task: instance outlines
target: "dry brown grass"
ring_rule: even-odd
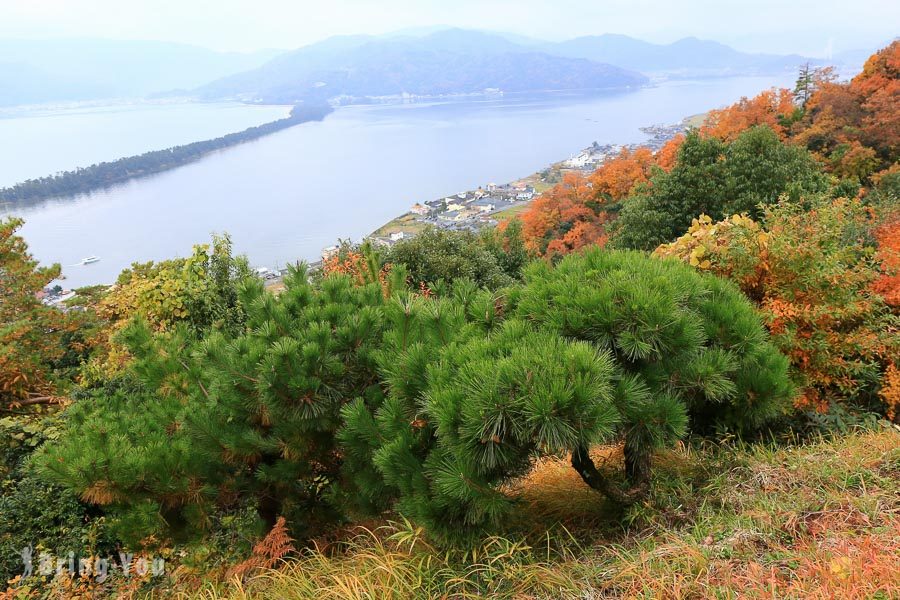
[[[794,447],[695,450],[683,447],[658,456],[654,497],[629,511],[613,513],[562,459],[542,459],[528,476],[509,488],[521,498],[520,518],[525,525],[507,538],[494,537],[469,550],[445,550],[431,544],[420,528],[404,522],[359,530],[337,551],[309,550],[274,570],[263,571],[247,581],[217,586],[184,597],[245,599],[252,598],[376,599],[381,598],[564,598],[593,599],[620,598],[673,599],[715,598],[880,599],[900,598],[900,433],[885,430]],[[593,455],[598,462],[621,460],[619,448],[598,448]],[[535,531],[551,527],[542,537]]]

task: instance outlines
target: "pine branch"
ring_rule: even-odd
[[[197,382],[202,392],[207,400],[211,397],[203,384],[201,379],[197,376]],[[188,366],[184,360],[180,359],[179,358],[179,362],[184,369],[186,373],[190,374],[190,370]]]
[[[43,405],[62,404],[62,398],[51,396],[34,396],[27,399],[21,400],[17,400],[10,402],[9,406],[13,408],[18,408],[35,405]],[[0,409],[5,411],[7,409]]]

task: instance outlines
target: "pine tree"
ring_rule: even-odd
[[[185,324],[157,333],[138,319],[121,334],[134,358],[128,373],[136,382],[95,392],[92,402],[79,402],[70,412],[70,430],[38,460],[43,473],[92,502],[111,506],[122,529],[138,536],[161,530],[195,532],[202,529],[212,508],[250,502],[271,530],[278,516],[285,516],[295,537],[307,536],[326,520],[353,509],[372,511],[393,507],[443,537],[457,537],[498,527],[515,503],[503,486],[526,472],[537,455],[568,455],[585,482],[619,503],[635,502],[649,491],[653,452],[691,431],[750,430],[778,412],[790,394],[785,358],[772,347],[752,306],[732,285],[674,261],[652,259],[643,254],[593,250],[566,258],[555,268],[541,261],[526,268],[524,284],[490,292],[463,278],[425,297],[404,290],[404,269],[391,269],[389,283],[376,270],[356,281],[345,275],[328,276],[312,285],[305,270],[292,271],[280,296],[268,294],[257,280],[247,280],[239,292],[244,328],[236,334],[222,328],[200,336]],[[595,467],[587,453],[592,445],[615,440],[624,442],[626,488]]]
[[[45,449],[41,469],[54,480],[77,491],[87,501],[119,507],[122,519],[131,521],[134,531],[152,532],[154,528],[183,529],[189,532],[201,529],[211,508],[248,500],[253,503],[270,530],[279,515],[286,515],[294,532],[305,533],[333,513],[327,498],[330,485],[337,479],[342,456],[334,440],[342,405],[354,398],[380,395],[373,354],[380,342],[383,290],[379,284],[353,285],[347,276],[329,277],[313,288],[304,269],[294,269],[285,280],[286,288],[278,297],[267,292],[256,278],[243,282],[239,302],[245,314],[244,330],[236,335],[220,329],[198,338],[186,325],[158,334],[138,319],[122,335],[135,358],[131,369],[139,388],[109,395],[98,391],[96,401],[74,410],[73,425],[58,445]]]
[[[567,258],[553,269],[536,262],[526,274],[526,283],[516,301],[516,314],[569,338],[588,341],[613,354],[620,369],[614,400],[622,418],[626,474],[632,489],[619,494],[604,484],[600,490],[626,502],[645,494],[649,484],[651,452],[675,440],[688,431],[704,433],[723,429],[739,433],[751,432],[789,407],[793,389],[787,374],[788,361],[768,340],[761,319],[748,299],[732,284],[711,276],[700,276],[686,265],[652,259],[639,252],[612,252],[595,249]],[[593,488],[598,480],[584,447],[573,453],[573,465]]]
[[[689,267],[635,253],[608,252],[596,249],[566,258],[555,268],[541,261],[526,268],[525,285],[494,294],[457,283],[450,298],[393,300],[386,308],[385,348],[377,355],[386,389],[385,402],[375,411],[358,400],[342,410],[346,425],[339,435],[346,454],[345,478],[361,508],[382,509],[391,506],[443,537],[455,538],[499,526],[515,501],[503,491],[504,484],[526,472],[535,456],[571,454],[573,465],[587,484],[619,503],[632,503],[649,491],[653,451],[680,439],[687,431],[750,430],[779,413],[792,394],[785,359],[769,343],[759,318],[748,301],[729,283],[695,273]],[[592,444],[617,439],[624,441],[626,488],[595,467],[587,452]]]
[[[814,75],[809,63],[802,64],[799,70],[793,93],[796,100],[803,109],[805,107],[814,90]]]

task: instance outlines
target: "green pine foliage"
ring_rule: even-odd
[[[197,496],[196,476],[205,471],[183,427],[186,409],[179,399],[156,392],[133,377],[125,375],[85,394],[65,412],[65,431],[56,443],[44,445],[36,454],[34,463],[42,477],[69,490],[86,502],[103,507],[109,514],[118,516],[111,525],[116,535],[127,542],[134,543],[163,529],[175,532],[189,525],[201,526],[199,522],[188,522],[190,517],[199,518],[202,511],[185,511],[186,505],[196,506],[203,498]]]
[[[71,411],[69,431],[57,445],[45,448],[39,464],[49,478],[75,491],[85,500],[110,506],[134,537],[160,530],[195,532],[203,529],[213,508],[254,500],[260,517],[271,526],[279,514],[291,516],[297,532],[307,532],[332,512],[326,497],[330,484],[336,480],[342,458],[332,435],[340,423],[340,407],[351,399],[379,395],[373,355],[381,340],[381,285],[354,286],[346,276],[329,277],[313,288],[304,269],[294,269],[286,279],[286,289],[277,297],[265,291],[258,280],[245,280],[239,298],[246,315],[244,331],[237,335],[217,330],[200,339],[183,326],[165,334],[155,334],[139,320],[122,334],[135,359],[131,369],[139,382],[138,388],[98,394],[94,402],[81,403]]]
[[[345,477],[359,508],[373,510],[393,506],[441,537],[453,539],[502,526],[514,503],[503,487],[528,470],[534,457],[571,454],[573,466],[588,484],[617,502],[632,503],[648,493],[652,453],[691,432],[723,429],[747,433],[782,411],[792,396],[786,361],[769,342],[754,308],[733,286],[677,263],[657,260],[641,254],[593,250],[566,258],[555,268],[541,261],[526,268],[524,285],[493,294],[457,284],[449,298],[395,300],[388,306],[385,348],[377,357],[387,393],[383,404],[373,412],[360,400],[344,407],[345,427],[338,435],[346,452]],[[593,444],[616,439],[624,440],[627,486],[623,487],[595,467],[588,452]]]
[[[242,330],[214,329],[202,334],[184,325],[158,333],[138,319],[120,334],[134,358],[126,377],[99,390],[67,411],[68,424],[58,443],[44,447],[36,460],[43,475],[86,501],[107,507],[116,536],[133,544],[154,534],[191,536],[206,530],[220,512],[253,505],[262,524],[272,526],[278,516],[286,516],[295,537],[307,536],[351,512],[376,512],[393,508],[447,540],[501,528],[516,503],[507,485],[528,472],[536,457],[571,455],[573,467],[589,485],[618,503],[634,503],[649,491],[653,453],[692,432],[750,431],[778,413],[791,394],[786,360],[770,345],[753,307],[731,284],[687,267],[634,252],[611,252],[595,248],[552,265],[537,261],[524,270],[524,283],[492,291],[461,277],[427,297],[408,291],[403,265],[392,269],[391,281],[366,283],[336,274],[313,282],[304,270],[292,270],[280,295],[269,294],[255,278],[241,284],[238,303],[244,316]],[[624,442],[626,484],[595,467],[588,452],[596,443]]]
[[[787,359],[770,343],[760,317],[748,299],[733,285],[714,276],[700,275],[684,264],[650,258],[639,252],[606,251],[594,247],[583,254],[565,258],[554,269],[538,261],[526,271],[525,284],[514,299],[516,314],[571,339],[585,340],[613,353],[627,380],[634,377],[657,398],[669,396],[682,402],[693,431],[708,432],[716,428],[742,433],[751,431],[782,412],[793,391],[787,376]]]
[[[396,500],[396,509],[446,537],[499,525],[513,504],[502,491],[503,484],[526,472],[536,454],[562,454],[578,444],[592,444],[611,437],[618,419],[612,404],[612,359],[592,346],[536,330],[521,320],[498,321],[494,308],[498,297],[483,291],[471,295],[457,287],[453,299],[397,299],[388,310],[390,329],[380,361],[387,393],[384,404],[372,413],[359,400],[343,409],[347,425],[339,435],[347,453],[347,479],[363,507],[386,508]]]

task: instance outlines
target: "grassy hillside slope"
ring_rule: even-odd
[[[419,530],[402,522],[375,523],[346,533],[342,540],[322,540],[317,550],[237,582],[206,586],[199,592],[183,593],[183,598],[230,599],[471,598],[897,598],[900,591],[900,434],[895,428],[780,448],[766,446],[683,448],[664,455],[653,499],[628,511],[625,528],[620,527],[596,494],[584,485],[564,460],[540,462],[530,476],[519,484],[526,491],[518,540],[494,538],[467,552],[444,551],[430,545]],[[557,521],[553,533],[542,536],[528,532],[528,523],[543,523]],[[617,459],[617,448],[596,449],[597,458]]]

